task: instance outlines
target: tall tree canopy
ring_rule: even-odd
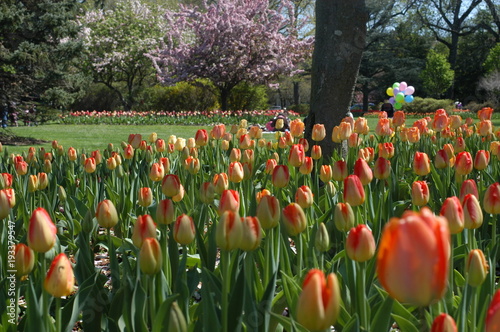
[[[270,10],[268,0],[221,0],[211,4],[204,2],[203,11],[196,7],[181,6],[180,11],[167,11],[166,16],[167,23],[170,28],[164,46],[149,55],[153,61],[160,79],[164,83],[170,84],[181,81],[202,78],[210,79],[220,92],[222,110],[227,108],[227,100],[231,89],[241,82],[264,83],[276,78],[280,74],[293,74],[297,69],[296,65],[307,56],[313,39],[299,40],[297,30],[293,21],[295,15],[281,15],[281,11],[294,11],[289,1],[283,0],[278,10]]]
[[[81,76],[71,68],[81,51],[81,44],[75,40],[79,28],[75,21],[75,17],[78,4],[77,0],[3,0],[0,4],[0,98],[4,101],[38,102],[43,99],[53,106],[65,106],[71,103],[80,91],[79,84]]]
[[[158,46],[166,30],[164,22],[161,18],[159,8],[143,4],[137,0],[130,1],[118,1],[112,10],[90,10],[81,18],[82,30],[81,37],[85,46],[85,59],[82,63],[84,70],[93,77],[95,83],[102,83],[110,89],[117,95],[125,109],[130,110],[134,104],[137,91],[148,77],[154,77],[154,70],[150,60],[144,55]]]

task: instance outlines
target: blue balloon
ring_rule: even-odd
[[[411,95],[407,95],[404,97],[404,101],[407,103],[411,103],[414,99],[415,98]]]

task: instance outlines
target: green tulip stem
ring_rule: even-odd
[[[231,272],[230,265],[231,260],[230,257],[230,251],[222,250],[220,252],[221,260],[220,265],[222,276],[222,281],[223,283],[221,307],[222,315],[222,332],[229,332],[228,327],[229,292],[230,290],[230,276]]]
[[[358,302],[358,308],[361,321],[361,325],[366,331],[370,331],[369,321],[368,314],[368,301],[366,297],[366,267],[364,262],[357,262],[357,267],[356,280],[357,286],[356,286]]]
[[[300,232],[297,236],[295,246],[296,244],[297,258],[297,263],[298,269],[297,273],[300,277],[301,276],[303,268],[303,246],[302,235]]]
[[[471,323],[469,331],[472,332],[476,332],[477,320],[477,312],[478,292],[476,288],[472,287],[469,288],[471,288],[471,311],[470,309],[471,315]],[[465,286],[468,287],[469,287],[469,286]]]
[[[163,256],[163,270],[165,277],[167,281],[168,289],[172,289],[172,284],[171,267],[169,257],[168,236],[168,227],[167,225],[163,225],[162,229],[164,245]]]
[[[48,305],[48,295],[44,288],[42,286],[42,306],[45,319],[44,320],[45,330],[48,331],[48,327],[49,323],[48,322],[50,315]],[[40,253],[39,256],[41,260],[42,269],[41,274],[41,279],[44,280],[46,276],[47,271],[45,255],[44,253]]]
[[[157,275],[148,275],[147,277],[148,281],[149,301],[149,311],[151,323],[151,327],[152,327],[154,323],[154,319],[156,315],[156,295],[155,280],[155,276]]]
[[[55,311],[56,317],[56,332],[61,332],[61,312],[62,314],[61,305],[61,299],[62,298],[58,297],[56,299],[56,307]]]
[[[475,234],[474,236],[475,230],[473,229],[469,229],[467,230],[468,234],[469,244],[469,249],[471,250],[476,248],[477,247],[475,243]]]
[[[492,244],[491,249],[492,251],[495,250],[497,234],[497,226],[494,214],[493,216],[492,221]],[[499,213],[498,218],[500,218],[500,214]]]
[[[19,284],[16,284],[15,301],[16,306],[15,315],[15,319],[14,321],[16,325],[18,324],[18,320],[20,311],[19,307],[20,289],[20,288]],[[19,277],[17,280],[17,283],[21,282],[20,281]]]

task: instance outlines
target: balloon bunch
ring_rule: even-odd
[[[391,87],[387,88],[386,93],[390,96],[389,101],[392,105],[393,104],[395,109],[401,109],[404,103],[410,103],[414,100],[413,93],[415,92],[415,88],[412,86],[408,86],[406,82],[395,82]]]

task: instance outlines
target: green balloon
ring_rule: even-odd
[[[397,82],[395,82],[392,87],[394,89],[399,88],[399,83]]]
[[[396,102],[394,105],[395,109],[401,109],[402,107],[402,103]]]
[[[405,95],[404,94],[403,92],[399,92],[395,97],[396,102],[402,103],[404,100]]]

